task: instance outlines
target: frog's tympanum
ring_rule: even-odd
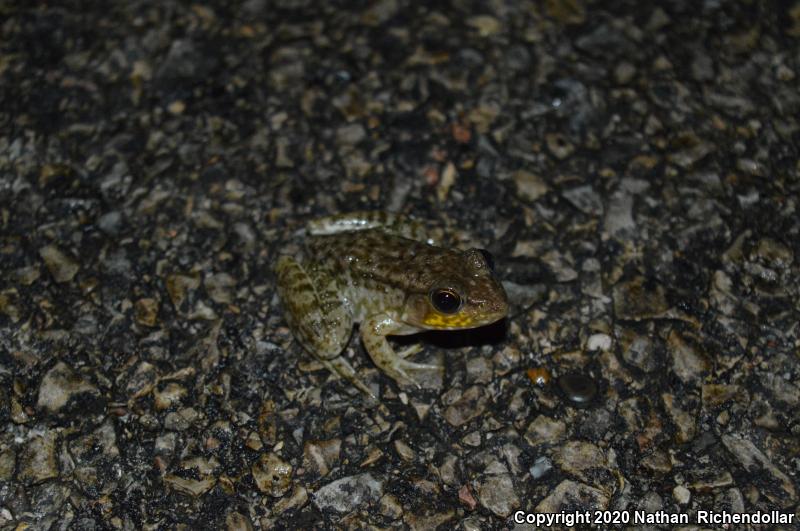
[[[419,350],[416,345],[397,354],[387,340],[388,335],[407,335],[426,330],[459,330],[487,325],[504,317],[508,308],[506,294],[493,273],[491,254],[478,248],[462,251],[434,246],[425,233],[423,223],[379,211],[335,216],[312,221],[306,227],[308,236],[303,257],[280,256],[276,266],[278,291],[284,307],[287,321],[296,339],[329,369],[346,378],[364,392],[371,394],[342,354],[349,341],[354,323],[360,324],[360,334],[369,356],[380,369],[399,383],[416,383],[411,374],[415,371],[436,370],[439,366],[411,362],[405,358]]]

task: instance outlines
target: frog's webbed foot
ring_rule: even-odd
[[[401,384],[409,384],[419,388],[423,387],[419,379],[414,377],[411,373],[416,372],[437,372],[443,370],[442,366],[434,364],[418,363],[413,362],[403,359],[398,356],[380,367],[383,371],[397,382]]]
[[[403,324],[396,321],[390,314],[379,314],[370,317],[363,322],[360,329],[362,338],[366,349],[376,366],[400,384],[409,383],[419,388],[423,387],[418,380],[410,373],[424,371],[442,371],[444,367],[434,364],[428,364],[411,362],[404,358],[418,352],[422,348],[418,345],[414,345],[398,353],[394,351],[386,339],[387,335],[399,333],[403,334],[409,332]]]

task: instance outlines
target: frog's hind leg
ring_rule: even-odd
[[[353,317],[341,297],[334,277],[323,268],[314,266],[307,268],[302,264],[289,256],[280,256],[276,265],[277,283],[278,293],[284,307],[286,320],[296,339],[329,370],[338,374],[369,395],[374,395],[358,378],[355,370],[341,355],[352,333]]]
[[[424,221],[402,215],[380,211],[362,211],[350,213],[335,215],[310,221],[307,225],[307,230],[310,235],[319,236],[336,234],[342,232],[347,232],[363,230],[379,229],[388,233],[431,244],[435,243],[437,239],[433,233],[426,225]]]

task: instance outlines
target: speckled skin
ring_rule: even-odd
[[[340,374],[366,393],[372,394],[358,379],[353,368],[341,355],[349,340],[354,323],[360,324],[360,334],[368,353],[378,367],[399,383],[415,383],[409,372],[416,370],[432,370],[440,367],[410,362],[403,358],[420,349],[416,346],[396,354],[386,339],[387,335],[407,335],[430,329],[445,330],[472,328],[488,324],[503,318],[507,312],[506,294],[478,250],[459,251],[433,246],[421,222],[381,212],[367,212],[328,217],[308,223],[305,255],[299,259],[282,255],[277,262],[278,291],[283,303],[288,323],[298,341],[330,369]],[[446,314],[437,310],[431,302],[431,293],[440,288],[452,290],[460,296],[462,303],[458,312]]]

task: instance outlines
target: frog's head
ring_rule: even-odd
[[[468,329],[489,324],[501,319],[507,315],[508,307],[507,296],[502,286],[494,276],[492,256],[486,251],[479,249],[471,249],[462,253],[456,253],[428,263],[424,292],[411,293],[407,299],[403,320],[407,323],[424,329],[443,330]]]

